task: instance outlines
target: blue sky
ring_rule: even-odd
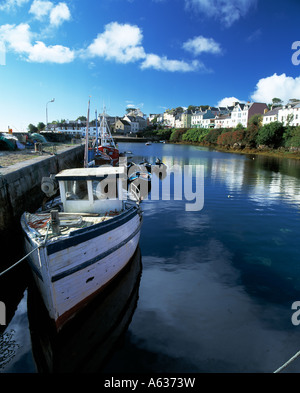
[[[55,102],[48,104],[48,120],[74,119],[81,115],[86,115],[89,96],[91,101],[91,117],[105,105],[110,115],[122,116],[128,106],[138,107],[145,113],[161,113],[168,108],[192,105],[215,105],[230,103],[234,100],[269,102],[276,96],[286,102],[290,98],[300,98],[300,65],[291,58],[298,59],[297,49],[300,45],[300,30],[299,26],[300,0],[145,0],[0,0],[0,131],[6,131],[9,125],[15,131],[25,131],[29,123],[46,122],[46,103],[55,97]]]

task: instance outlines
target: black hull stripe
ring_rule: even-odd
[[[104,234],[126,223],[139,213],[135,206],[126,212],[107,221],[96,224],[90,227],[77,230],[69,234],[69,237],[59,241],[52,244],[47,245],[47,254],[50,255],[79,244],[87,241]]]
[[[136,236],[139,232],[141,228],[142,224],[142,222],[141,221],[137,229],[127,238],[117,245],[102,253],[97,256],[74,267],[63,272],[53,276],[51,279],[52,282],[55,282],[70,275],[83,269],[98,262],[119,249],[120,248],[126,244]]]

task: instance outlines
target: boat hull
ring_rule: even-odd
[[[53,319],[58,330],[97,294],[121,272],[133,255],[138,245],[139,241],[142,219],[137,208],[133,208],[128,211],[104,223],[97,224],[90,227],[75,231],[65,238],[60,240],[40,245],[39,249],[32,253],[28,259],[33,272],[34,278],[39,289],[51,319]],[[26,235],[25,242],[26,253],[32,251],[37,245],[36,240],[30,236],[23,221],[22,226]]]
[[[78,314],[62,331],[57,334],[52,330],[53,327],[49,320],[35,285],[29,285],[27,306],[32,346],[35,360],[39,372],[49,373],[99,372],[106,364],[106,360],[113,352],[116,344],[122,334],[124,334],[130,323],[137,304],[142,267],[141,254],[139,246],[134,255],[124,269],[112,283],[85,308],[83,312]]]
[[[114,166],[118,164],[119,160],[119,151],[118,149],[111,146],[99,146],[98,149],[101,152],[107,155],[111,158],[112,162],[112,163]]]

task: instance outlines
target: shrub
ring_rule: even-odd
[[[217,140],[217,143],[222,146],[234,146],[237,142],[237,144],[242,145],[244,142],[245,135],[245,131],[241,129],[239,129],[237,130],[225,132],[220,135]]]
[[[204,136],[203,141],[210,144],[217,144],[217,140],[220,135],[223,131],[223,129],[210,129],[206,135]]]
[[[298,127],[288,127],[284,136],[285,143],[284,143],[286,147],[300,147],[300,126],[296,126]]]
[[[170,141],[173,142],[180,142],[182,139],[183,134],[185,134],[187,130],[188,129],[173,129],[171,134],[170,137]]]
[[[172,131],[171,129],[159,129],[161,130],[157,130],[156,134],[160,139],[165,140],[169,140],[171,135]]]
[[[253,123],[251,125],[250,123],[245,131],[244,140],[246,146],[252,148],[256,147],[257,142],[256,141],[259,130],[259,126]]]
[[[256,140],[257,144],[260,145],[267,145],[271,147],[278,147],[282,144],[283,140],[284,128],[282,123],[277,122],[273,122],[268,124],[267,124],[260,128],[257,135]]]
[[[209,131],[208,129],[194,128],[195,129],[190,129],[182,136],[182,140],[184,141],[195,142],[202,142],[202,141],[208,133]]]

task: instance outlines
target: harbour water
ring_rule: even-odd
[[[0,326],[0,373],[35,373],[43,371],[71,372],[94,371],[105,373],[202,373],[206,372],[239,373],[272,373],[300,350],[300,328],[291,305],[300,300],[299,236],[300,231],[300,162],[296,160],[223,153],[200,147],[156,143],[148,146],[141,143],[132,144],[120,143],[120,151],[131,151],[135,162],[145,159],[152,164],[158,156],[168,166],[201,165],[204,169],[204,207],[198,211],[186,211],[186,200],[175,200],[170,188],[170,200],[152,200],[150,195],[142,204],[144,215],[139,251],[126,274],[109,292],[96,300],[82,317],[63,338],[45,338],[47,329],[34,294],[30,289],[30,274],[24,264],[4,278],[0,278],[0,300],[6,304],[7,326]],[[17,236],[5,266],[16,261],[22,253],[22,238]],[[300,357],[283,371],[300,372]],[[45,361],[45,347],[50,348],[54,354],[50,362]]]

